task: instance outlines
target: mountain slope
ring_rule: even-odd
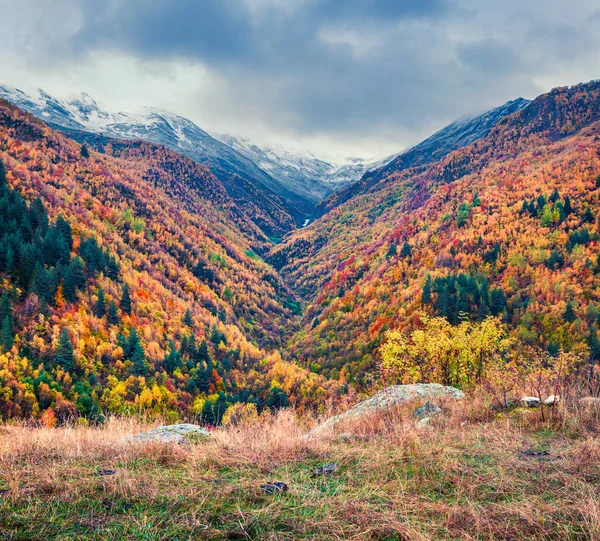
[[[112,142],[101,154],[75,143],[9,103],[0,100],[0,205],[0,413],[3,417],[42,417],[48,424],[82,415],[95,419],[103,412],[143,412],[181,418],[201,417],[208,423],[218,422],[228,404],[250,400],[262,408],[273,392],[276,400],[296,400],[300,406],[309,394],[302,386],[319,389],[323,381],[263,350],[280,346],[297,326],[297,302],[276,273],[255,254],[271,244],[228,195],[221,183],[203,165],[158,145],[144,142]]]
[[[553,352],[560,348],[582,350],[589,346],[592,358],[600,358],[600,342],[597,335],[600,307],[600,263],[598,259],[600,183],[600,81],[569,88],[561,88],[539,97],[520,111],[499,121],[487,136],[427,166],[418,165],[390,172],[367,192],[358,194],[274,248],[270,259],[307,303],[304,327],[292,340],[288,352],[329,377],[363,381],[372,374],[377,362],[377,349],[387,328],[413,328],[421,312],[446,316],[454,322],[463,312],[473,319],[499,313],[522,343],[546,347]]]
[[[381,180],[395,172],[421,165],[425,166],[442,158],[451,152],[467,145],[487,135],[492,128],[504,118],[525,108],[530,102],[522,98],[519,98],[479,115],[458,120],[450,124],[415,146],[401,153],[380,166],[368,170],[359,181],[335,193],[317,206],[317,214],[321,215],[347,201],[356,195],[363,194],[374,188]]]
[[[84,94],[74,99],[61,101],[40,90],[37,96],[31,96],[19,90],[0,85],[0,96],[36,116],[53,127],[66,130],[73,136],[79,131],[95,133],[118,139],[134,140],[139,139],[160,144],[183,154],[207,166],[222,182],[231,196],[267,234],[281,236],[301,223],[311,211],[312,205],[288,190],[245,156],[213,137],[190,121],[180,116],[156,109],[145,109],[141,114],[109,113],[101,109],[92,97]]]
[[[350,159],[343,163],[334,163],[318,157],[311,153],[295,153],[283,149],[263,148],[242,138],[230,135],[219,135],[219,139],[228,145],[246,156],[293,192],[316,204],[333,192],[357,181],[368,171],[379,168],[391,161],[393,157],[376,161],[368,161],[357,159]]]

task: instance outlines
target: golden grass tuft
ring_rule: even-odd
[[[49,429],[5,424],[0,430],[0,534],[9,539],[38,540],[63,539],[133,539],[388,540],[600,540],[600,445],[596,408],[557,408],[543,422],[539,412],[522,410],[494,413],[485,402],[474,399],[446,405],[445,415],[424,429],[416,428],[412,414],[417,403],[343,427],[355,436],[341,440],[334,434],[304,437],[317,420],[299,417],[291,410],[261,416],[255,423],[216,429],[214,438],[184,445],[131,441],[129,436],[151,427],[139,420],[111,418],[100,428],[78,426]],[[286,482],[290,490],[278,496],[261,493],[260,484],[274,480]],[[335,461],[340,467],[332,476],[312,477],[312,468]],[[97,469],[115,469],[115,475],[99,476]]]

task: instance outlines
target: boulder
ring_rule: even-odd
[[[528,396],[524,396],[519,400],[520,404],[524,407],[533,408],[539,407],[540,405],[540,400],[538,397]]]
[[[553,406],[559,403],[560,401],[560,396],[556,395],[550,395],[544,400],[544,404],[547,406]]]
[[[344,413],[330,418],[320,425],[316,427],[307,434],[308,437],[333,429],[342,422],[348,421],[359,420],[375,413],[385,413],[399,405],[419,399],[430,400],[445,400],[449,399],[456,400],[463,399],[465,395],[461,390],[453,387],[436,384],[411,384],[391,386],[377,393],[372,397],[364,401],[360,402]]]
[[[152,430],[134,435],[131,439],[135,441],[145,441],[171,442],[179,444],[184,443],[191,438],[198,437],[211,437],[211,433],[205,428],[198,425],[184,423],[172,425],[160,426]]]

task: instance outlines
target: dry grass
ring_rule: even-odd
[[[493,416],[488,408],[472,400],[450,408],[444,419],[426,430],[415,429],[411,408],[400,408],[384,419],[368,419],[350,429],[358,436],[347,441],[330,436],[303,439],[311,420],[302,422],[290,410],[264,419],[251,426],[218,430],[214,439],[185,445],[129,442],[127,436],[146,428],[135,420],[113,419],[100,429],[84,427],[49,429],[6,425],[0,428],[0,540],[70,540],[249,539],[272,540],[600,540],[600,442],[597,411],[560,409],[544,423],[535,412],[517,412]],[[289,492],[279,495],[262,494],[259,485],[273,479],[289,484]],[[334,461],[341,467],[330,477],[311,477],[311,468]],[[115,469],[116,475],[99,476],[98,468]]]

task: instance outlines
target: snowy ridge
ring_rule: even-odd
[[[337,163],[309,152],[292,152],[282,147],[276,148],[261,147],[243,138],[228,134],[214,135],[220,140],[255,162],[259,167],[284,183],[293,191],[303,195],[310,200],[316,202],[326,197],[335,191],[359,180],[366,172],[383,166],[390,162],[395,156],[389,157],[383,160],[372,161],[355,158],[349,158],[343,163]]]
[[[208,165],[218,176],[219,172],[237,175],[263,189],[269,190],[298,208],[301,214],[307,214],[316,203],[336,190],[357,181],[367,171],[379,167],[384,163],[351,159],[343,163],[332,163],[309,152],[299,153],[280,148],[263,148],[244,139],[230,135],[212,136],[186,118],[155,108],[144,108],[135,113],[121,112],[112,113],[105,110],[88,94],[82,93],[69,99],[60,100],[39,89],[30,95],[18,89],[7,86],[0,86],[0,97],[5,99],[50,124],[64,128],[101,134],[110,137],[131,140],[140,139],[166,146]]]

